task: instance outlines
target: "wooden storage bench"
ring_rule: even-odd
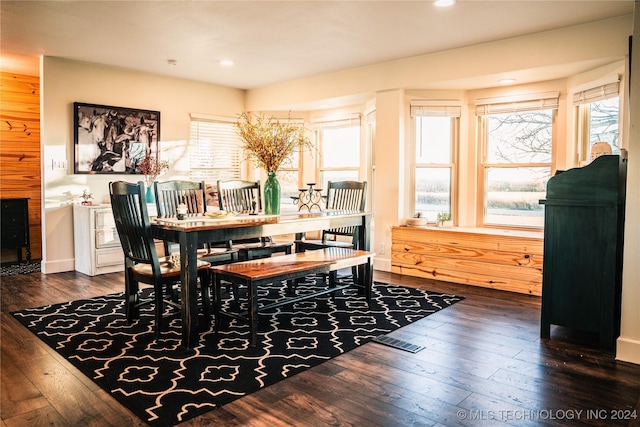
[[[392,227],[392,272],[400,274],[497,289],[539,296],[542,292],[543,240],[543,232],[495,229],[452,227]]]
[[[373,265],[372,261],[374,253],[370,252],[343,248],[326,248],[318,250],[309,251],[212,267],[214,287],[214,293],[215,329],[219,328],[221,316],[247,320],[249,323],[251,336],[250,341],[253,348],[257,342],[257,316],[259,311],[265,310],[330,293],[347,287],[350,285],[338,285],[332,278],[329,288],[324,288],[312,293],[289,297],[267,305],[259,306],[257,292],[259,286],[277,281],[292,280],[312,274],[331,273],[343,268],[358,266],[360,271],[357,286],[362,288],[368,304],[370,304],[371,296]],[[230,282],[234,285],[247,285],[248,305],[248,310],[240,313],[221,310],[222,288],[222,281]]]

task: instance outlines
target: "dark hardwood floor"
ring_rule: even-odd
[[[400,276],[376,271],[375,280],[464,296],[465,300],[393,333],[394,337],[427,347],[415,354],[373,343],[369,343],[300,374],[189,421],[183,426],[365,426],[592,425],[640,425],[629,418],[637,411],[640,394],[640,366],[616,361],[612,355],[588,345],[594,338],[558,328],[552,330],[552,340],[539,340],[540,298],[473,287]],[[1,278],[1,422],[3,426],[138,426],[146,425],[23,327],[10,315],[10,311],[121,291],[123,287],[122,273],[90,277],[74,272],[45,275],[39,273]]]

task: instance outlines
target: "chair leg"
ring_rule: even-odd
[[[239,285],[235,283],[234,283],[230,286],[232,286],[232,290],[233,296],[235,303],[239,305],[240,303],[239,289]]]
[[[127,324],[131,324],[133,320],[139,318],[139,286],[138,282],[134,280],[128,272],[125,275],[125,312]]]
[[[199,274],[200,278],[203,308],[205,319],[208,325],[211,325],[212,313],[211,285],[211,274],[209,270],[204,270]]]
[[[248,312],[250,331],[250,347],[255,349],[257,342],[258,316],[258,303],[257,286],[252,282],[247,283],[248,301]]]
[[[154,327],[156,340],[160,338],[162,329],[162,315],[164,307],[163,296],[163,288],[160,284],[159,286],[154,286],[154,298],[155,308],[154,306],[155,322]]]
[[[170,296],[170,300],[175,303],[179,303],[179,299],[178,290],[174,283],[167,283],[166,288],[166,294]]]
[[[213,273],[213,293],[214,299],[213,303],[214,319],[214,332],[218,332],[220,329],[222,318],[221,313],[220,315],[222,304],[222,284],[220,279]]]

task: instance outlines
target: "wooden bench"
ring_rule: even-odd
[[[360,288],[370,306],[373,270],[372,260],[375,253],[345,248],[326,248],[317,250],[211,267],[213,274],[214,292],[215,330],[218,331],[222,316],[245,320],[249,322],[251,336],[250,339],[251,347],[255,347],[257,340],[257,314],[261,311],[312,298],[346,288],[349,284],[339,285],[335,279],[335,272],[340,269],[357,266],[359,270],[358,279],[354,285]],[[279,281],[290,281],[290,287],[294,280],[308,275],[328,273],[330,278],[328,288],[322,288],[315,292],[292,296],[263,306],[259,306],[257,292],[258,286]],[[222,311],[222,293],[223,281],[232,283],[236,289],[238,284],[247,286],[248,304],[248,310],[240,312]]]

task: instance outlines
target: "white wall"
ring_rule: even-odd
[[[640,57],[640,43],[633,42],[629,113],[630,127],[629,132],[626,210],[623,276],[621,327],[621,334],[617,341],[617,359],[640,364],[640,222],[637,215],[640,210],[640,61],[634,59]],[[636,5],[635,16],[634,41],[640,41],[640,9]]]
[[[47,273],[74,270],[73,223],[71,203],[86,187],[95,195],[94,203],[108,202],[108,182],[116,180],[138,181],[142,176],[128,175],[101,175],[73,174],[74,153],[73,148],[73,103],[78,102],[161,111],[161,120],[159,146],[161,159],[170,161],[172,167],[166,177],[186,177],[188,166],[184,155],[189,133],[189,113],[198,113],[230,117],[236,117],[244,108],[244,91],[207,84],[135,72],[117,68],[50,57],[44,57],[41,77],[42,92],[41,139],[43,154],[43,210],[42,214],[43,236],[43,271]],[[52,160],[67,162],[67,169],[51,169]]]

